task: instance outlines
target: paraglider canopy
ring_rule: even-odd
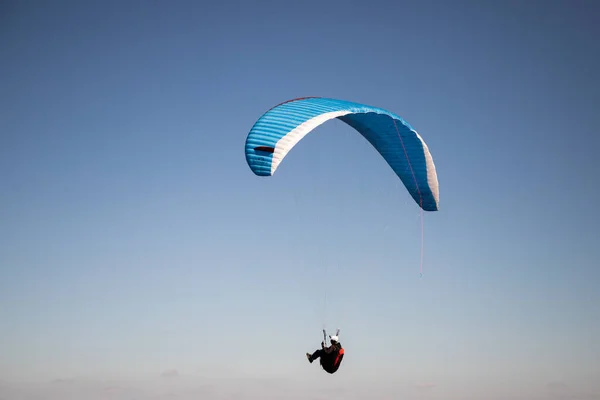
[[[401,180],[416,203],[425,211],[437,211],[439,204],[439,186],[434,162],[427,146],[418,133],[402,118],[386,110],[368,105],[335,99],[316,97],[306,97],[286,101],[270,109],[257,120],[247,136],[245,148],[246,161],[253,172],[259,176],[272,176],[282,161],[294,146],[315,128],[329,120],[336,118],[348,124],[369,141]]]

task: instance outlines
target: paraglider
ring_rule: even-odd
[[[439,187],[435,165],[428,147],[418,133],[402,118],[385,109],[348,101],[321,97],[303,97],[284,102],[265,112],[255,123],[247,136],[245,144],[245,155],[247,163],[254,174],[258,176],[272,176],[291,149],[318,126],[332,119],[338,119],[352,127],[366,139],[379,153],[400,179],[413,199],[423,211],[438,211],[439,203]],[[330,336],[331,346],[324,346],[327,338],[324,330],[324,339],[321,348],[312,353],[305,353],[310,364],[318,358],[324,370],[331,374],[337,371],[344,356],[344,349],[339,342],[338,335]],[[423,252],[421,248],[421,277]]]
[[[317,359],[320,359],[320,365],[325,371],[331,374],[335,373],[339,369],[345,353],[344,349],[339,341],[339,328],[334,336],[329,336],[331,345],[329,346],[325,346],[327,337],[326,331],[323,329],[324,340],[321,344],[321,348],[312,353],[306,353],[307,360],[311,363]]]

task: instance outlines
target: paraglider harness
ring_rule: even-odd
[[[335,373],[339,367],[344,356],[344,350],[338,342],[339,348],[334,354],[330,354],[329,357],[320,357],[320,363],[321,367],[327,372],[331,374]],[[327,334],[325,329],[323,329],[323,333],[324,337],[323,346],[325,346],[327,341]],[[337,329],[335,336],[339,336],[340,329]],[[330,361],[334,355],[333,362]]]

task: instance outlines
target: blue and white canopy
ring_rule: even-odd
[[[272,176],[281,162],[292,148],[310,132],[323,123],[334,118],[341,120],[363,135],[381,155],[401,180],[417,204],[425,211],[437,211],[439,202],[439,188],[434,162],[427,146],[418,133],[400,117],[384,109],[342,100],[316,97],[310,97],[291,100],[278,105],[268,111],[259,118],[250,131],[246,139],[245,152],[247,162],[252,171],[259,176]]]

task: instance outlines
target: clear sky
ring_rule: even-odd
[[[393,399],[600,399],[599,180],[600,55],[597,1],[304,1],[300,2],[102,1],[8,1],[0,2],[0,400],[127,399]],[[417,206],[386,163],[360,135],[338,120],[322,125],[293,149],[272,178],[254,177],[244,158],[245,136],[261,113],[284,100],[305,96],[333,97],[386,108],[405,118],[427,141],[438,170],[441,211],[425,214],[424,277],[419,277],[421,222]],[[347,355],[339,372],[331,377],[303,356],[320,345],[322,324],[332,331],[339,326]]]

